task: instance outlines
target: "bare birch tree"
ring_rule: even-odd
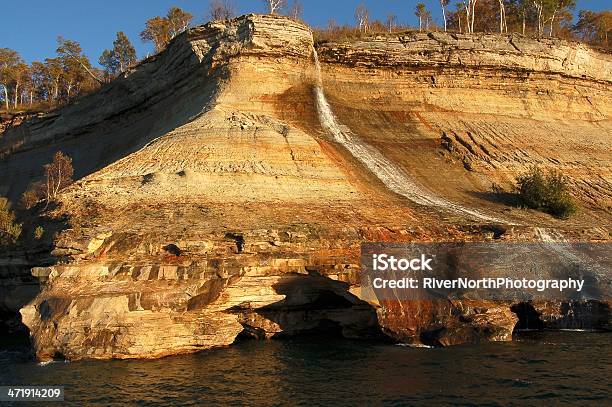
[[[526,33],[526,29],[527,15],[529,7],[529,0],[517,0],[517,4],[516,8],[520,14],[522,25],[522,34],[525,35]]]
[[[549,32],[549,36],[553,36],[554,27],[554,23],[558,13],[562,12],[568,9],[574,8],[576,4],[576,0],[550,0],[549,3],[550,13],[551,15],[549,19],[550,27]]]
[[[500,33],[507,32],[507,26],[505,10],[505,6],[504,1],[506,0],[498,0],[500,11],[499,9],[500,19]]]
[[[355,17],[358,27],[360,31],[367,32],[369,25],[369,12],[367,8],[364,3],[360,3],[357,7],[355,11]]]
[[[298,0],[294,0],[290,9],[288,13],[288,16],[295,20],[301,20],[302,18],[303,11],[303,7],[300,1]]]
[[[537,31],[538,35],[541,35],[543,31],[543,16],[544,4],[544,0],[533,0],[533,4],[536,10],[537,16]]]
[[[265,2],[268,7],[270,15],[271,14],[278,14],[278,12],[286,6],[286,0],[262,0]]]
[[[447,29],[447,21],[446,8],[448,5],[450,1],[451,0],[439,0],[442,10],[444,25],[444,30],[446,33]]]
[[[22,85],[26,82],[29,75],[29,67],[24,63],[20,63],[14,67],[11,73],[12,80],[14,85],[13,103],[15,110],[18,106],[21,89]]]
[[[475,10],[477,0],[463,0],[464,8],[465,6],[466,16],[466,32],[469,33],[474,33]]]
[[[72,159],[68,156],[59,151],[55,154],[53,162],[44,166],[45,178],[45,191],[47,204],[55,199],[58,195],[60,191],[71,184],[73,175]]]
[[[219,21],[228,20],[234,17],[235,15],[234,7],[233,3],[228,0],[213,0],[210,5],[209,10],[210,21]]]
[[[5,107],[8,111],[10,107],[9,91],[9,87],[13,80],[15,68],[23,63],[22,59],[16,51],[6,48],[0,48],[0,85],[3,88]]]
[[[415,15],[418,17],[419,21],[419,31],[422,31],[423,24],[423,20],[427,17],[427,12],[426,7],[424,3],[418,3],[415,8]]]
[[[397,16],[394,14],[389,14],[387,17],[386,21],[386,25],[388,29],[389,33],[393,33],[392,32],[396,25],[397,20]]]

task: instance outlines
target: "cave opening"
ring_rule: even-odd
[[[516,314],[519,320],[515,326],[514,330],[515,332],[519,331],[544,330],[544,324],[540,317],[540,313],[533,307],[533,305],[527,302],[526,302],[516,304],[511,307],[511,311]]]
[[[31,347],[29,331],[22,321],[19,312],[0,312],[0,351],[17,352],[24,355],[27,355],[31,353]]]
[[[276,292],[283,295],[283,299],[258,309],[245,309],[241,307],[236,308],[243,330],[236,340],[253,339],[282,339],[300,337],[313,337],[331,339],[365,339],[369,340],[388,339],[379,326],[376,311],[373,307],[348,292],[349,284],[330,279],[315,273],[307,275],[287,275],[273,287]]]

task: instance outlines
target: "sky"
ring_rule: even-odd
[[[139,37],[147,19],[159,15],[164,15],[169,8],[176,5],[194,14],[194,24],[201,24],[205,22],[210,0],[103,0],[99,1],[73,0],[0,0],[0,48],[10,48],[18,51],[27,62],[54,56],[56,47],[56,37],[60,36],[80,42],[86,54],[95,65],[104,48],[111,48],[117,31],[124,31],[137,49],[138,57],[145,57],[152,49],[151,45],[142,43]],[[304,19],[312,26],[325,27],[330,18],[341,24],[354,24],[354,9],[363,0],[301,0],[304,10]],[[385,20],[386,16],[392,13],[398,16],[400,22],[414,26],[419,24],[414,14],[414,8],[418,0],[364,0],[372,19]],[[265,11],[264,3],[260,0],[234,0],[238,14]],[[577,10],[588,8],[592,10],[611,9],[609,0],[578,0]],[[441,14],[438,0],[419,0],[424,2],[432,12],[434,20],[441,22]]]

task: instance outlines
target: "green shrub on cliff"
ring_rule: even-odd
[[[44,228],[41,226],[37,226],[35,230],[34,231],[34,238],[37,240],[41,240],[44,235]]]
[[[524,206],[546,212],[560,218],[567,218],[576,212],[578,208],[575,201],[569,192],[568,181],[564,175],[555,170],[549,170],[546,174],[537,167],[532,167],[529,172],[517,178],[517,189],[521,202]]]
[[[11,205],[7,198],[0,197],[0,247],[4,247],[16,244],[22,232],[22,225],[15,223],[15,214],[11,209]]]

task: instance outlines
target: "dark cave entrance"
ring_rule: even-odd
[[[349,284],[330,279],[314,272],[308,275],[287,275],[274,286],[276,292],[285,296],[283,300],[255,310],[235,309],[240,315],[240,319],[244,329],[237,339],[283,339],[297,337],[311,337],[335,339],[390,340],[380,329],[375,308],[348,292]]]
[[[511,311],[516,314],[519,320],[515,326],[514,331],[540,330],[544,330],[544,324],[540,317],[540,313],[537,312],[533,305],[527,302],[516,304],[511,307]]]
[[[35,298],[41,290],[41,284],[39,278],[33,276],[31,267],[15,266],[0,266],[0,350],[22,351],[27,352],[31,351],[30,332],[28,328],[23,322],[20,310]]]
[[[24,354],[29,354],[31,351],[31,346],[29,332],[27,328],[22,322],[20,313],[18,312],[5,311],[0,312],[0,351],[4,350],[11,351],[17,351]]]

